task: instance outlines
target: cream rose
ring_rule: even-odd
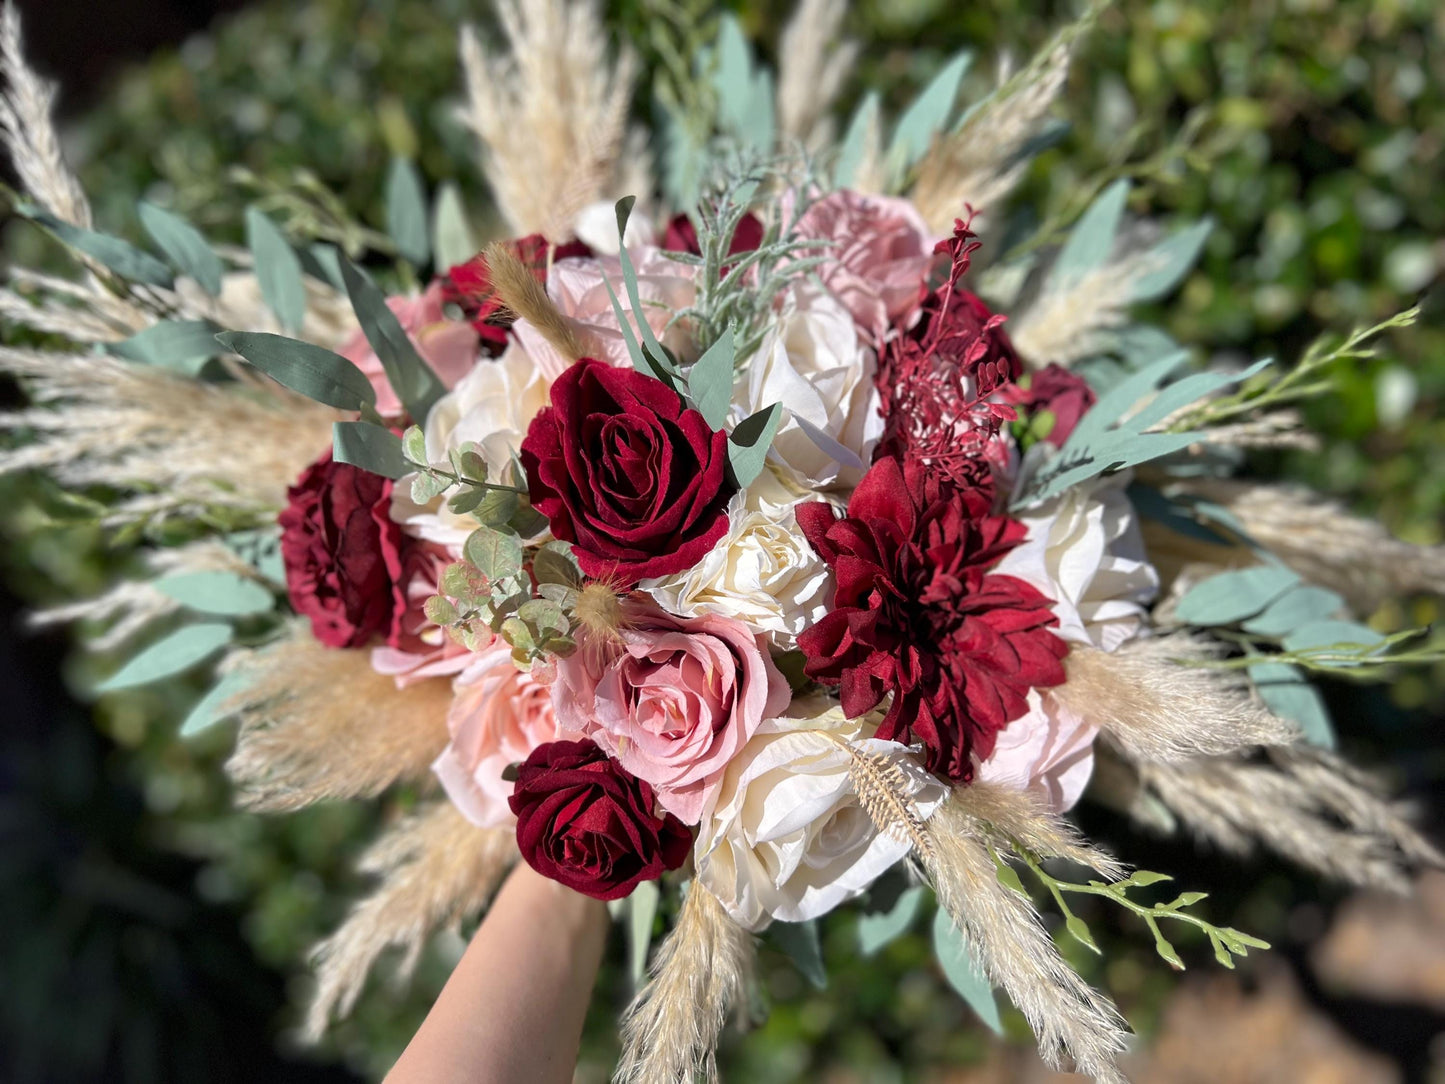
[[[733,423],[777,402],[786,410],[772,447],[771,459],[791,481],[806,489],[856,485],[884,428],[875,387],[876,358],[872,350],[861,342],[850,312],[831,294],[805,282],[792,289],[770,331],[734,386]],[[808,427],[823,435],[822,443],[809,434]],[[842,447],[824,448],[828,441]]]
[[[862,721],[845,719],[841,707],[817,700],[793,705],[794,718],[767,720],[730,765],[704,811],[694,852],[698,880],[718,897],[729,914],[747,929],[757,931],[773,920],[806,921],[863,892],[878,876],[907,855],[910,845],[878,831],[858,801],[849,774],[850,757],[833,738],[854,742],[863,752],[886,757],[898,765],[921,815],[928,817],[946,799],[947,788],[917,763],[907,746],[865,737]]]
[[[1062,812],[1072,807],[1079,799],[1091,776],[1094,758],[1092,748],[1097,728],[1055,700],[1050,691],[1034,689],[1029,692],[1027,713],[1011,722],[997,735],[995,747],[988,759],[980,762],[975,757],[976,779],[1028,792],[1053,811]]]
[[[799,501],[766,469],[746,492],[735,495],[729,508],[729,532],[695,567],[672,576],[645,580],[638,585],[667,611],[688,617],[709,613],[735,618],[762,635],[778,650],[792,650],[797,634],[826,615],[831,574],[798,529],[793,510]]]

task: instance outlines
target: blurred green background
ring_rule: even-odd
[[[57,497],[37,478],[0,479],[8,626],[1,677],[13,719],[0,770],[0,1081],[341,1080],[380,1076],[413,1031],[463,942],[441,938],[409,990],[375,980],[355,1014],[320,1051],[302,1052],[288,1036],[306,989],[304,954],[363,887],[348,864],[378,824],[378,810],[335,804],[281,820],[232,812],[220,768],[231,739],[221,730],[182,745],[174,728],[197,690],[170,686],[110,697],[92,712],[69,702],[62,679],[80,682],[104,661],[69,652],[65,635],[16,635],[19,608],[93,590],[133,559],[89,529],[62,525]],[[1015,202],[1043,213],[1081,210],[1103,176],[1136,178],[1134,210],[1164,219],[1212,216],[1217,224],[1200,265],[1157,318],[1205,355],[1293,358],[1318,333],[1376,321],[1423,299],[1425,319],[1386,341],[1380,360],[1341,373],[1345,394],[1310,408],[1325,450],[1259,461],[1381,516],[1403,538],[1440,542],[1445,501],[1445,302],[1439,289],[1445,244],[1445,9],[1430,0],[1120,0],[1083,45],[1059,109],[1071,133],[1035,163]],[[249,200],[295,189],[304,169],[375,225],[389,157],[415,153],[430,180],[457,179],[480,226],[487,221],[486,192],[468,142],[450,116],[459,90],[454,40],[461,21],[490,24],[483,0],[317,0],[249,4],[188,36],[216,7],[204,4],[136,5],[130,16],[161,28],[117,47],[154,52],[128,67],[96,62],[105,20],[55,0],[21,5],[43,69],[77,86],[66,100],[66,144],[106,229],[133,233],[133,202],[142,194],[184,209],[218,236],[233,235]],[[1353,900],[1265,860],[1239,867],[1176,841],[1142,840],[1088,806],[1080,820],[1131,860],[1212,891],[1211,918],[1266,936],[1278,950],[1219,996],[1262,1010],[1282,995],[1305,1026],[1323,1028],[1341,1053],[1246,1061],[1265,1076],[1224,1075],[1208,1028],[1191,1048],[1174,1019],[1227,1011],[1179,1008],[1203,989],[1166,971],[1139,930],[1106,911],[1083,915],[1107,937],[1106,958],[1076,961],[1115,995],[1142,1033],[1166,1035],[1139,1080],[1445,1080],[1445,963],[1425,993],[1361,993],[1319,962]],[[824,921],[829,988],[816,991],[783,955],[763,950],[767,1022],[725,1044],[724,1079],[750,1081],[1044,1080],[1027,1061],[1001,1052],[937,973],[925,935],[928,921],[872,959],[858,956],[852,914]],[[870,87],[901,103],[960,46],[975,48],[971,93],[980,94],[1004,61],[1020,62],[1075,10],[1043,1],[858,0],[847,31],[867,44],[844,96],[847,107]],[[1445,778],[1440,728],[1445,673],[1412,672],[1382,691],[1341,685],[1329,691],[1345,749],[1427,801]],[[616,1049],[615,1018],[629,991],[618,937],[593,1005],[580,1078],[605,1081]],[[658,64],[648,36],[669,21],[706,20],[716,7],[687,0],[628,0],[607,6],[609,23],[638,42],[648,73]],[[770,58],[791,4],[759,1],[730,4]],[[1435,621],[1436,601],[1413,598],[1373,616],[1382,628]],[[12,223],[4,247],[13,259],[48,258],[35,232]],[[1207,950],[1185,942],[1190,977],[1213,970]],[[1421,936],[1445,955],[1445,912]],[[1283,1031],[1238,1040],[1290,1050]],[[1023,1020],[1006,1012],[1009,1034],[1029,1045]],[[647,75],[635,108],[648,115]]]

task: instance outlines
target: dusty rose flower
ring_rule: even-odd
[[[1032,689],[1028,695],[1028,710],[997,733],[993,750],[985,760],[975,759],[975,779],[1027,791],[1054,812],[1062,812],[1076,804],[1091,776],[1094,759],[1092,745],[1098,729],[1056,701],[1049,690]]]
[[[467,666],[454,683],[455,698],[446,718],[451,740],[432,766],[450,800],[470,822],[486,828],[508,823],[513,819],[508,803],[514,787],[502,774],[510,765],[525,760],[535,748],[560,737],[550,689],[531,673],[519,670],[511,660],[511,648],[504,643],[498,642],[470,656]]]
[[[442,307],[444,298],[442,282],[433,282],[419,297],[391,297],[386,302],[419,353],[446,387],[451,388],[476,364],[479,354],[479,336],[468,322],[446,319]],[[370,381],[377,394],[376,410],[384,417],[393,418],[402,416],[403,406],[387,380],[381,362],[359,328],[338,352],[358,366]]]
[[[682,620],[645,603],[631,602],[618,648],[590,645],[558,663],[554,701],[560,726],[587,734],[634,775],[654,786],[661,807],[694,825],[727,764],[764,720],[781,714],[790,702],[789,686],[772,661],[762,640],[739,621],[710,614]]]
[[[427,599],[437,594],[440,574],[456,557],[445,547],[420,540],[408,539],[400,552],[400,590],[386,644],[373,647],[370,661],[374,670],[394,677],[399,687],[424,678],[456,674],[469,664],[469,652],[428,619],[423,611]]]

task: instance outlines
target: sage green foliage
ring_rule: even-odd
[[[1057,244],[1102,191],[1127,178],[1127,207],[1171,223],[1214,219],[1201,261],[1154,314],[1180,343],[1241,359],[1297,359],[1320,334],[1376,325],[1425,298],[1420,321],[1385,332],[1378,357],[1328,362],[1343,395],[1304,408],[1327,442],[1321,454],[1289,453],[1276,465],[1382,518],[1407,538],[1437,541],[1445,498],[1445,339],[1438,300],[1445,191],[1445,50],[1427,48],[1440,33],[1434,0],[1236,3],[1231,0],[1120,0],[1083,44],[1063,104],[1072,131],[1033,166],[1014,206],[1033,207]],[[393,158],[415,161],[427,191],[455,179],[468,217],[447,199],[448,236],[489,236],[485,195],[468,140],[447,115],[459,92],[454,30],[465,18],[486,24],[484,5],[458,0],[313,0],[259,5],[127,75],[75,132],[98,225],[149,249],[134,203],[142,196],[193,221],[209,237],[239,244],[248,205],[269,214],[293,241],[318,236],[357,256],[365,246],[388,255],[386,184]],[[367,887],[348,864],[383,816],[367,804],[331,804],[279,819],[234,812],[218,767],[232,744],[228,728],[201,712],[186,743],[175,732],[205,686],[200,680],[149,684],[105,699],[96,717],[150,797],[147,829],[159,843],[205,860],[199,896],[245,910],[245,928],[260,962],[299,975],[305,950],[342,917],[347,900]],[[817,924],[829,989],[815,993],[790,959],[766,945],[758,971],[770,1006],[766,1023],[743,1038],[730,1033],[722,1053],[725,1079],[774,1082],[820,1079],[835,1066],[867,1080],[898,1081],[981,1057],[987,1040],[938,968],[923,921],[901,922],[901,935],[860,954],[858,911],[847,907]],[[976,56],[963,81],[966,101],[983,92],[1001,50],[1023,58],[1070,14],[1046,3],[857,0],[847,29],[867,42],[847,88],[840,125],[871,92],[891,119],[964,48]],[[124,549],[102,548],[91,509],[32,478],[4,482],[7,533],[31,537],[11,552],[6,568],[37,602],[96,591],[131,561]],[[1065,935],[1060,946],[1086,977],[1104,984],[1146,1033],[1172,980],[1137,936],[1136,917],[1084,894],[1072,906],[1107,953],[1105,962]],[[411,1034],[461,947],[442,937],[406,994],[374,980],[351,1019],[336,1027],[325,1052],[378,1077]],[[680,94],[714,92],[685,85],[689,35],[716,32],[717,6],[700,0],[622,0],[610,13],[640,46],[646,72],[639,114]],[[1276,873],[1248,892],[1205,879],[1202,867],[1190,883],[1222,891],[1210,900],[1237,925],[1272,937],[1294,901],[1316,891]],[[631,989],[624,938],[617,936],[592,1009],[582,1063],[586,1080],[604,1080],[616,1052],[615,1015]],[[789,3],[728,4],[769,62]],[[1406,705],[1441,702],[1440,670],[1402,676],[1390,694]],[[1438,616],[1435,602],[1419,601],[1375,616],[1381,631],[1428,623]],[[890,874],[858,908],[888,914],[906,885]],[[1190,964],[1208,962],[1207,936],[1186,927],[1175,950]],[[27,226],[6,237],[22,260],[53,245]],[[115,670],[115,660],[77,658],[72,671],[82,684]],[[1423,744],[1414,770],[1437,782],[1445,767]],[[1370,747],[1367,725],[1341,716],[1345,743]],[[1397,732],[1374,744],[1374,761],[1405,755]],[[1022,1018],[1000,998],[1004,1031],[1024,1039]],[[672,922],[676,901],[664,895],[654,933]],[[663,146],[685,146],[686,132],[665,130]],[[1147,851],[1140,860],[1173,869]]]

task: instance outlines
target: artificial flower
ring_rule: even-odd
[[[427,600],[438,593],[440,576],[447,565],[455,559],[450,550],[436,544],[408,538],[403,540],[395,576],[399,589],[399,604],[395,606],[386,642],[372,647],[370,664],[377,672],[394,677],[399,687],[430,677],[449,676],[460,672],[468,663],[468,650],[431,621],[424,612]],[[395,510],[395,489],[390,511]]]
[[[997,735],[993,750],[986,759],[975,758],[975,780],[994,783],[1029,793],[1052,812],[1064,812],[1076,804],[1088,783],[1094,766],[1093,743],[1099,729],[1056,700],[1050,690],[1031,689],[1027,697],[1028,707],[1024,714],[1008,723]]]
[[[485,254],[479,253],[462,264],[451,267],[440,280],[443,302],[455,305],[477,333],[482,351],[492,357],[502,353],[508,341],[507,333],[515,318],[501,301],[492,285],[490,272]],[[505,242],[513,252],[534,274],[539,284],[545,285],[548,268],[552,261],[590,255],[587,244],[575,241],[553,246],[539,233]]]
[[[1055,447],[1061,447],[1071,434],[1081,418],[1097,402],[1097,395],[1083,378],[1054,362],[1044,368],[1024,374],[1000,389],[1000,399],[1020,409],[1031,420],[1047,412],[1052,421],[1040,438]]]

